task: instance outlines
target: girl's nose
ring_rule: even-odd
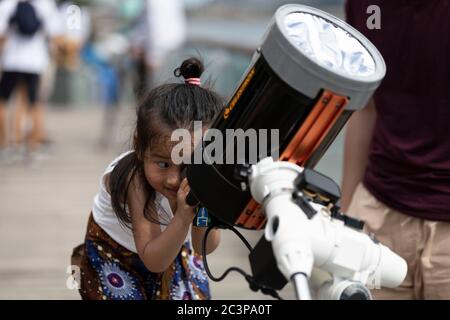
[[[167,186],[171,188],[178,188],[181,182],[180,172],[176,172],[169,174],[166,181]]]

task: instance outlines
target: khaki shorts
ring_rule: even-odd
[[[408,272],[404,282],[400,287],[394,289],[384,288],[372,291],[373,299],[450,299],[450,223],[425,220],[403,214],[388,207],[374,197],[363,185],[359,183],[352,200],[347,215],[363,220],[365,224],[365,231],[374,234],[379,241],[404,258],[408,265]]]

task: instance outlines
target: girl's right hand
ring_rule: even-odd
[[[184,178],[180,185],[180,186],[177,193],[177,207],[176,214],[181,216],[181,217],[187,224],[191,224],[193,220],[195,217],[194,207],[190,206],[186,203],[186,198],[190,191],[190,188],[188,184],[187,178]]]

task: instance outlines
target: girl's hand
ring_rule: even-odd
[[[190,189],[189,184],[188,186],[187,178],[184,178],[180,185],[180,186],[177,193],[177,207],[176,214],[180,216],[187,224],[191,224],[195,216],[194,207],[189,206],[186,202],[186,198],[189,193]]]

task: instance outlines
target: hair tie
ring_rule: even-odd
[[[188,84],[199,86],[201,85],[200,78],[187,78],[189,79],[185,79],[185,83]]]

